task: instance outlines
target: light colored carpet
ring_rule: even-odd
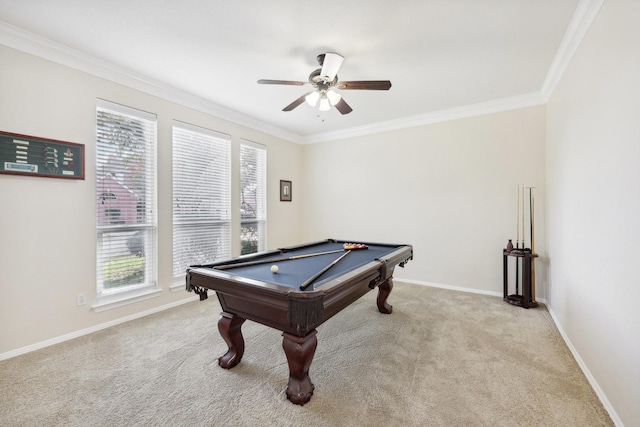
[[[568,350],[545,308],[526,310],[505,303],[499,298],[406,284],[397,282],[389,300],[395,310],[390,316],[379,313],[375,305],[376,289],[318,328],[318,347],[309,373],[316,387],[312,400],[304,406],[292,405],[285,396],[288,373],[280,332],[249,321],[242,326],[247,347],[241,364],[229,371],[218,367],[217,360],[227,349],[216,328],[220,307],[214,293],[206,302],[195,302],[25,355],[0,362],[0,426],[308,426],[610,426],[614,425]]]

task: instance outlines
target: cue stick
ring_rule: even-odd
[[[534,197],[532,193],[532,188],[530,188],[530,207],[531,229],[531,252],[532,256],[535,252],[534,237]],[[532,302],[536,302],[535,291],[535,264],[532,257],[531,276],[532,274],[531,281],[531,294]]]
[[[340,250],[335,250],[315,253],[305,254],[287,257],[284,257],[275,259],[261,260],[242,262],[231,264],[216,266],[212,267],[219,270],[231,269],[231,268],[247,266],[279,262],[291,260],[322,255],[335,253],[344,251],[344,249],[338,249]]]
[[[517,190],[517,213],[516,220],[517,218],[516,225],[516,249],[519,249],[519,234],[520,226],[519,222],[520,218],[520,186],[518,183]]]
[[[317,273],[315,274],[300,285],[300,290],[304,290],[310,285],[318,278],[327,271],[340,261],[347,255],[352,251],[350,250],[346,250],[348,251],[336,259]]]
[[[521,188],[522,194],[522,199],[521,197],[522,203],[522,212],[521,210],[522,216],[521,226],[522,228],[522,236],[521,234],[522,240],[522,249],[525,249],[525,237],[524,228],[525,216],[524,203],[525,191],[524,193],[525,187],[523,183]]]
[[[516,249],[520,249],[519,242],[520,236],[519,231],[520,233],[520,184],[518,184],[517,189],[517,220],[516,231],[517,229],[516,238]],[[519,295],[519,265],[518,258],[515,258],[515,295]]]

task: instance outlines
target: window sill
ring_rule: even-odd
[[[96,312],[100,312],[116,308],[133,303],[159,296],[162,291],[161,289],[155,287],[151,288],[138,289],[133,291],[102,296],[98,297],[98,302],[91,308]]]

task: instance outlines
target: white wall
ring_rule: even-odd
[[[239,203],[239,184],[238,151],[241,138],[264,144],[268,150],[268,247],[279,247],[298,243],[302,237],[298,221],[299,202],[279,203],[279,179],[300,180],[301,146],[167,101],[0,45],[0,130],[85,144],[86,179],[82,181],[7,175],[0,176],[0,356],[63,336],[176,303],[194,296],[183,291],[171,292],[172,241],[171,166],[171,125],[175,119],[232,135],[233,194],[235,206]],[[159,297],[96,314],[89,306],[96,300],[95,221],[95,120],[96,98],[100,98],[158,114],[159,266],[159,286],[164,290]],[[234,214],[234,254],[239,255],[239,208]],[[89,305],[77,307],[76,293],[87,293]]]
[[[307,146],[304,150],[304,202],[305,240],[331,237],[348,240],[399,243],[408,243],[414,245],[414,261],[407,264],[406,268],[396,270],[396,277],[415,281],[502,295],[502,251],[508,240],[516,238],[517,184],[523,184],[536,187],[536,252],[542,255],[538,267],[538,297],[545,299],[544,182],[545,106],[527,108],[367,136]]]
[[[640,419],[640,346],[640,278],[638,274],[637,253],[640,236],[640,27],[640,2],[633,0],[606,0],[548,104],[547,185],[550,309],[582,366],[586,369],[602,399],[614,409],[612,414],[619,425],[637,426]]]

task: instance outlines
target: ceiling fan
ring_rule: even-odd
[[[272,80],[264,79],[258,80],[258,84],[293,85],[299,86],[308,85],[312,86],[314,90],[303,95],[284,108],[283,111],[290,111],[305,102],[314,107],[319,104],[319,111],[328,111],[333,105],[342,115],[350,113],[353,110],[336,90],[389,90],[392,83],[388,80],[356,81],[338,81],[337,73],[344,59],[341,55],[329,52],[317,56],[317,60],[321,68],[314,70],[309,76],[308,82],[280,80]]]

